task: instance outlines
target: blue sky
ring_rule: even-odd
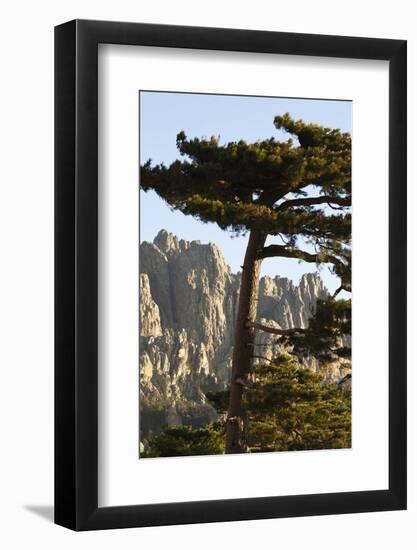
[[[274,137],[288,140],[288,135],[275,129],[273,122],[275,116],[287,112],[294,118],[316,123],[351,133],[352,105],[350,101],[339,101],[280,98],[153,92],[141,91],[140,95],[140,163],[146,162],[150,157],[153,162],[169,164],[180,156],[176,147],[176,134],[183,129],[188,137],[201,137],[220,136],[220,143],[242,139],[250,141]],[[204,243],[213,242],[219,246],[233,271],[238,272],[242,263],[247,237],[235,237],[219,228],[216,224],[205,224],[189,216],[173,211],[154,192],[140,193],[140,240],[151,241],[162,227],[186,240],[200,240]],[[284,258],[271,258],[263,261],[262,275],[289,277],[297,283],[303,273],[316,271],[315,265]],[[338,286],[338,279],[331,275],[327,267],[322,266],[320,273],[327,287],[332,291]],[[268,243],[279,242],[275,237],[269,238]]]

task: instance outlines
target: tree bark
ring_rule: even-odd
[[[242,402],[244,383],[250,375],[252,364],[253,347],[255,334],[254,328],[247,326],[247,322],[254,322],[256,317],[260,270],[262,260],[259,256],[259,251],[263,248],[267,234],[259,229],[252,229],[250,235],[245,255],[241,280],[239,302],[235,331],[232,364],[232,371],[229,406],[226,428],[226,453],[231,454],[248,452],[247,439],[247,421]]]

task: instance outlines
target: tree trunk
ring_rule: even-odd
[[[245,412],[242,405],[243,388],[250,375],[252,364],[253,348],[255,332],[253,327],[247,327],[245,323],[255,321],[256,316],[260,269],[262,260],[257,257],[259,250],[265,245],[266,233],[257,229],[252,229],[250,234],[245,256],[241,280],[238,311],[235,330],[229,406],[226,428],[226,454],[248,452],[247,441],[247,421]]]

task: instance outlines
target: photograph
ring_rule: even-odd
[[[352,101],[344,100],[250,96],[139,90],[139,405],[138,459],[162,457],[350,449],[352,445],[351,279],[352,225],[351,153],[352,149]]]
[[[417,255],[414,249],[417,238],[417,154],[417,101],[417,54],[416,11],[412,2],[335,4],[327,0],[288,2],[167,2],[22,0],[3,4],[1,126],[4,131],[1,214],[2,255],[1,434],[1,549],[56,550],[138,550],[222,550],[252,550],[273,545],[296,550],[359,550],[369,541],[379,550],[417,548],[417,400],[414,395],[417,384]]]

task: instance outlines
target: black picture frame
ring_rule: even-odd
[[[75,20],[55,27],[55,393],[55,523],[76,530],[86,530],[257,519],[406,509],[406,40],[396,40],[210,28],[187,27],[98,21]],[[110,507],[98,507],[98,314],[98,45],[104,43],[311,56],[381,60],[389,61],[389,489],[328,494],[316,494]]]

